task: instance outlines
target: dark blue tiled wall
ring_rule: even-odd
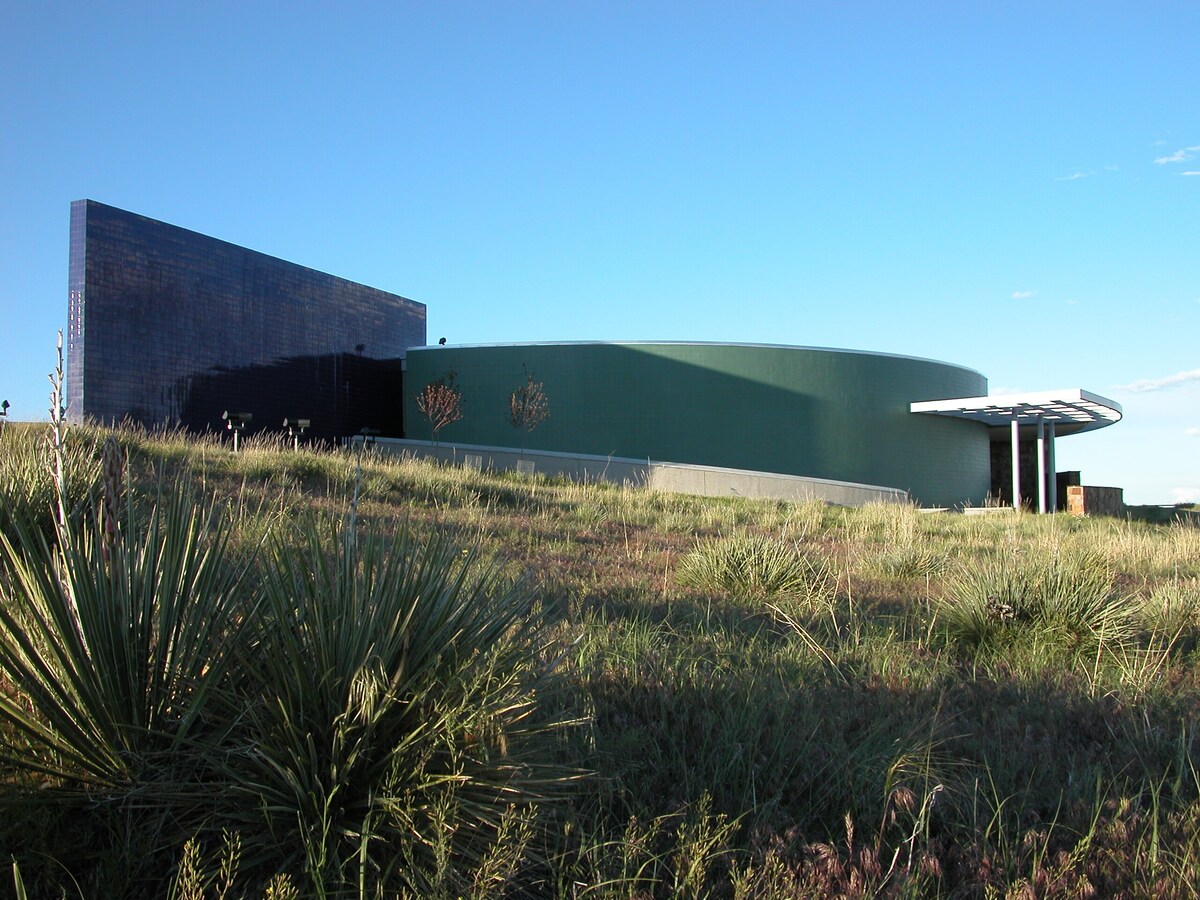
[[[67,386],[69,418],[109,423],[128,418],[149,426],[178,425],[197,431],[222,428],[222,410],[254,413],[253,430],[280,427],[284,417],[311,418],[313,437],[338,437],[370,427],[398,436],[402,431],[399,357],[407,347],[425,344],[425,305],[93,201],[81,199],[71,207]]]

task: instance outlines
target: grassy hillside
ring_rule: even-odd
[[[806,504],[710,499],[446,468],[417,461],[253,443],[237,457],[216,443],[130,432],[102,465],[104,433],[73,429],[65,452],[67,525],[56,525],[42,428],[10,426],[0,440],[0,573],[6,804],[0,840],[29,896],[546,896],[550,897],[1193,896],[1200,890],[1197,640],[1200,630],[1200,527],[1008,514],[961,516],[883,505],[851,510]]]

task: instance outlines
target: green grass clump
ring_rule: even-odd
[[[742,533],[730,537],[709,539],[700,542],[680,560],[676,570],[676,580],[681,585],[698,591],[741,598],[815,598],[829,591],[831,577],[827,565],[797,542],[757,533]]]
[[[246,709],[248,748],[234,760],[232,794],[242,797],[242,834],[255,834],[260,853],[274,852],[284,869],[301,868],[317,893],[340,892],[364,882],[384,891],[402,887],[424,897],[443,886],[458,894],[469,888],[469,879],[438,885],[438,858],[447,854],[469,873],[481,867],[515,809],[530,810],[567,776],[539,763],[539,746],[555,726],[540,715],[535,692],[548,686],[537,665],[550,621],[525,582],[508,579],[497,561],[488,562],[442,538],[419,538],[404,524],[392,535],[356,532],[350,525],[307,521],[294,542],[284,535],[273,540],[264,569],[262,628],[256,644],[251,705]]]
[[[51,473],[52,455],[47,441],[48,427],[21,423],[9,423],[0,434],[0,532],[14,539],[18,522],[30,523],[48,535],[52,533],[57,503],[57,490]],[[100,478],[99,468],[96,464],[99,444],[94,433],[85,429],[73,429],[68,433],[63,455],[67,511],[77,513],[95,496]]]
[[[1117,647],[1129,641],[1137,630],[1137,604],[1117,587],[1112,569],[1097,554],[1085,551],[1034,553],[1016,551],[960,568],[939,608],[939,616],[951,640],[962,645],[983,649],[994,649],[1018,643],[1037,645],[1074,652],[1092,653],[1103,647]]]
[[[1139,611],[1139,620],[1143,631],[1150,635],[1152,644],[1173,650],[1183,647],[1193,647],[1200,636],[1200,579],[1185,581],[1174,579],[1154,587]]]
[[[910,543],[885,550],[870,559],[871,567],[874,571],[884,576],[900,578],[930,578],[941,574],[949,565],[948,558],[928,546],[918,543]]]

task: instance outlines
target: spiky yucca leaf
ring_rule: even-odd
[[[479,863],[509,804],[530,805],[567,774],[539,764],[527,753],[549,726],[536,714],[537,659],[548,623],[524,584],[507,579],[496,562],[485,562],[443,538],[418,541],[404,525],[392,536],[357,534],[349,524],[308,521],[298,543],[277,539],[265,570],[264,628],[256,664],[259,702],[248,712],[252,744],[236,758],[238,791],[248,795],[244,808],[260,818],[245,829],[263,835],[268,853],[292,852],[275,866],[303,866],[313,892],[321,896],[353,884],[421,890],[423,869],[451,827],[453,850],[464,872]],[[440,821],[438,810],[453,809],[453,822]]]
[[[16,540],[0,535],[0,570],[8,573],[0,584],[0,671],[15,686],[16,696],[0,696],[0,718],[22,736],[27,746],[1,750],[10,765],[60,778],[64,790],[109,791],[155,780],[151,757],[176,751],[199,738],[212,688],[222,681],[237,625],[239,575],[225,562],[226,534],[218,519],[196,505],[181,488],[160,498],[142,529],[136,526],[129,506],[122,539],[111,544],[106,557],[101,529],[94,520],[62,527],[54,544],[27,522],[15,519]]]

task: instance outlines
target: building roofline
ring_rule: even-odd
[[[79,204],[113,210],[119,213],[194,236],[241,251],[247,252],[325,277],[332,278],[342,282],[350,283],[399,298],[407,302],[427,309],[427,304],[412,299],[403,295],[348,278],[318,269],[263,251],[168,222],[88,198],[71,201],[72,206]]]
[[[541,341],[426,345],[422,347],[410,347],[409,350],[469,349],[560,346],[674,346],[727,347],[745,348],[791,350],[870,356],[926,363],[955,368],[983,377],[978,370],[959,364],[920,356],[857,349],[771,343],[705,341],[657,340],[576,340],[572,341]]]

